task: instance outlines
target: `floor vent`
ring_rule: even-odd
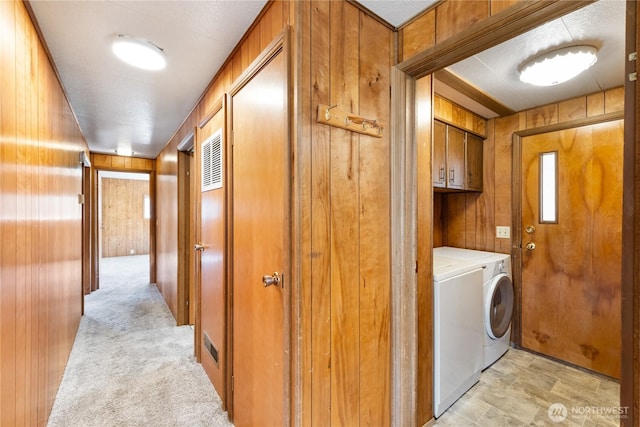
[[[212,357],[217,367],[218,363],[218,351],[211,341],[207,334],[205,332],[204,335],[204,344],[205,348],[207,351]]]

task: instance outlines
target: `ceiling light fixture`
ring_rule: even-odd
[[[118,35],[113,38],[111,46],[115,55],[123,61],[133,66],[147,70],[159,70],[166,67],[166,56],[164,52],[161,48],[149,41],[134,38],[124,35]]]
[[[134,153],[130,147],[124,146],[119,146],[115,151],[117,155],[122,156],[126,156],[131,157]]]
[[[578,45],[557,49],[538,56],[526,62],[519,68],[520,74],[520,79],[522,82],[538,86],[550,86],[559,84],[567,81],[575,77],[595,64],[597,60],[597,48],[587,45]]]

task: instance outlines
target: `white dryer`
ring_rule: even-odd
[[[434,256],[434,413],[437,418],[479,380],[482,368],[483,359],[482,290],[482,268],[477,261],[471,262],[463,260]]]
[[[515,299],[512,280],[511,259],[510,255],[494,253],[491,257],[482,258],[484,304],[483,308],[484,344],[483,370],[491,365],[507,352],[510,342],[511,324]]]

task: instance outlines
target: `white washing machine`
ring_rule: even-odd
[[[482,320],[483,316],[482,309],[482,268],[477,261],[472,262],[458,259],[434,256],[434,413],[437,418],[479,380],[483,361],[483,339],[484,333]]]
[[[434,248],[434,257],[444,257],[479,263],[483,271],[483,322],[484,337],[483,364],[483,370],[490,366],[502,356],[508,350],[510,342],[511,323],[515,299],[512,279],[511,256],[506,254],[449,247]]]
[[[483,313],[484,335],[483,370],[491,365],[507,352],[510,342],[511,324],[515,299],[512,279],[511,258],[509,254],[496,254],[482,259],[483,275],[483,291],[484,299]]]

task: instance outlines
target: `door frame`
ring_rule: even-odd
[[[589,126],[624,119],[624,115],[622,111],[574,120],[516,132],[512,136],[512,228],[513,232],[512,239],[512,271],[515,297],[512,321],[512,340],[518,348],[522,348],[522,244],[523,233],[522,226],[522,199],[521,195],[522,175],[521,155],[522,151],[522,138],[547,133],[561,131],[579,127]]]
[[[178,266],[177,289],[177,311],[176,322],[178,326],[189,324],[190,313],[196,310],[197,301],[190,301],[190,288],[191,284],[195,285],[195,260],[194,247],[195,241],[195,225],[196,221],[195,214],[194,186],[195,186],[193,166],[192,160],[195,156],[195,132],[191,132],[177,145],[177,183],[178,215]],[[188,155],[190,151],[194,152],[193,156]]]
[[[285,71],[286,97],[284,101],[285,114],[287,115],[286,142],[289,149],[289,161],[287,166],[292,174],[288,190],[290,203],[289,210],[286,214],[289,224],[289,242],[284,259],[284,266],[290,273],[283,289],[283,335],[284,357],[283,375],[284,383],[283,409],[284,425],[291,425],[292,409],[298,405],[292,399],[299,399],[299,394],[293,391],[292,368],[299,374],[296,369],[300,364],[292,362],[298,359],[299,348],[293,348],[295,328],[292,323],[292,311],[299,313],[299,275],[296,263],[292,262],[296,246],[295,236],[299,235],[299,224],[295,215],[296,186],[297,178],[295,162],[295,148],[293,144],[293,122],[292,111],[293,101],[291,68],[290,27],[286,26],[282,32],[274,39],[234,82],[228,92],[227,122],[224,130],[229,137],[230,145],[224,160],[228,161],[226,174],[227,184],[226,196],[227,228],[226,252],[229,256],[226,268],[227,292],[227,358],[226,374],[227,408],[230,420],[234,420],[234,390],[233,385],[234,333],[233,311],[234,289],[233,231],[234,227],[233,214],[233,169],[234,165],[233,152],[233,98],[278,54],[284,55]]]
[[[431,384],[418,384],[417,372],[428,370],[432,363],[432,353],[427,351],[428,358],[418,357],[420,348],[431,347],[434,331],[419,333],[418,318],[432,314],[432,298],[420,298],[419,289],[430,289],[432,278],[432,241],[433,217],[421,231],[418,227],[418,209],[432,209],[432,189],[418,186],[418,176],[433,175],[429,156],[417,156],[424,143],[416,139],[419,132],[426,132],[431,145],[431,130],[418,127],[419,122],[416,111],[424,106],[418,105],[415,98],[417,79],[428,75],[554,19],[586,6],[591,2],[519,2],[500,12],[483,20],[440,43],[392,67],[391,127],[391,182],[392,280],[392,361],[392,419],[395,425],[422,425],[430,420],[425,414],[432,414]],[[635,255],[623,260],[622,295],[622,374],[620,406],[628,406],[628,418],[620,421],[622,426],[631,426],[640,416],[640,362],[640,277],[634,274],[640,267],[640,224],[640,209],[635,209],[635,194],[640,198],[640,183],[636,184],[635,177],[640,175],[640,157],[636,160],[636,141],[640,142],[640,129],[636,129],[636,99],[640,99],[640,91],[634,82],[625,82],[625,169],[623,183],[623,251]],[[636,50],[638,11],[634,0],[627,0],[627,54]],[[627,64],[628,73],[636,72],[636,61]]]
[[[98,290],[100,286],[99,269],[101,254],[101,234],[99,228],[99,211],[101,194],[98,189],[100,180],[99,175],[100,171],[148,174],[149,178],[150,213],[149,226],[149,277],[150,283],[155,283],[156,279],[156,274],[155,270],[156,262],[156,215],[155,211],[156,201],[156,174],[155,170],[133,169],[99,166],[101,167],[91,167],[91,234],[90,239],[91,255],[91,292]]]

